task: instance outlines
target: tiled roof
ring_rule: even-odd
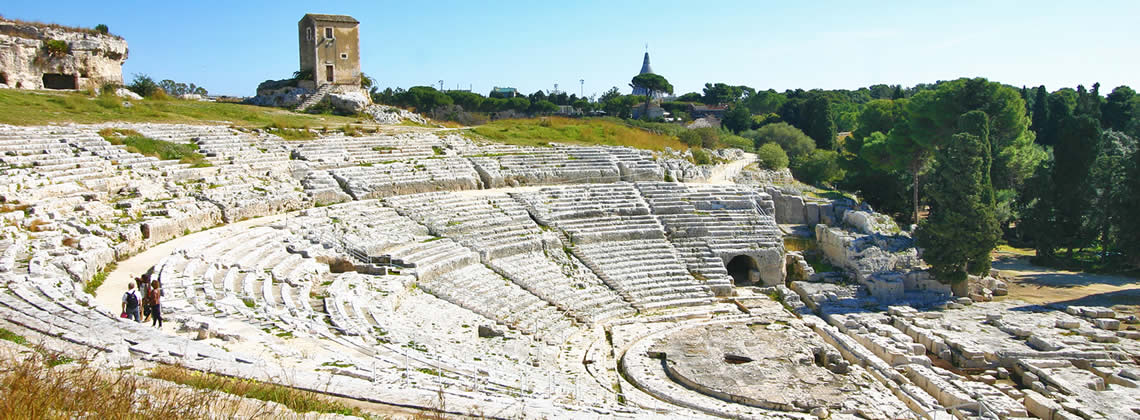
[[[326,22],[349,23],[357,24],[360,22],[351,16],[342,15],[314,14],[310,13],[305,15],[306,18],[312,18],[313,20]]]

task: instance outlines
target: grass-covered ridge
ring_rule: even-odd
[[[284,109],[227,103],[168,99],[162,100],[150,99],[129,101],[130,106],[124,106],[124,99],[111,95],[92,96],[82,92],[31,91],[12,89],[0,90],[0,124],[23,125],[45,125],[51,123],[98,123],[115,121],[130,122],[215,124],[235,125],[241,127],[259,128],[267,126],[299,128],[328,126],[336,127],[359,122],[357,118],[331,115],[317,115],[297,113]]]
[[[161,160],[177,160],[181,163],[189,164],[193,167],[203,167],[212,166],[203,155],[197,152],[198,146],[194,144],[175,143],[147,138],[136,131],[127,129],[106,128],[99,131],[100,135],[109,142],[116,145],[125,145],[127,151],[157,158]]]
[[[689,148],[675,137],[654,133],[605,120],[594,118],[575,119],[559,117],[543,117],[545,118],[497,120],[468,130],[473,133],[492,141],[523,146],[548,146],[552,143],[587,145],[627,146],[636,148],[661,151],[667,146],[675,150],[685,150]]]
[[[284,386],[252,380],[231,378],[205,373],[192,371],[177,366],[161,365],[152,369],[149,376],[203,390],[219,391],[247,398],[279,403],[299,413],[315,412],[320,413],[332,413],[344,415],[370,417],[368,414],[355,407],[350,407],[326,397],[315,393]]]

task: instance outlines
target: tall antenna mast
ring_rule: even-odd
[[[580,79],[580,97],[584,97],[584,79]]]

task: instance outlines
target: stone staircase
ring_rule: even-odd
[[[306,98],[295,110],[297,112],[304,112],[309,108],[315,105],[327,96],[333,89],[334,85],[330,84],[326,84],[319,87],[317,91]]]

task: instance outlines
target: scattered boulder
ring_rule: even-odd
[[[347,114],[356,114],[363,113],[367,107],[371,104],[371,100],[367,95],[362,92],[348,92],[346,93],[333,93],[328,96],[331,105],[339,112]]]
[[[139,100],[143,99],[143,97],[134,92],[129,90],[125,88],[118,88],[114,91],[115,95],[126,99],[135,100]]]
[[[486,325],[479,325],[478,328],[478,336],[481,338],[489,338],[500,337],[504,335],[504,333],[491,327]]]

